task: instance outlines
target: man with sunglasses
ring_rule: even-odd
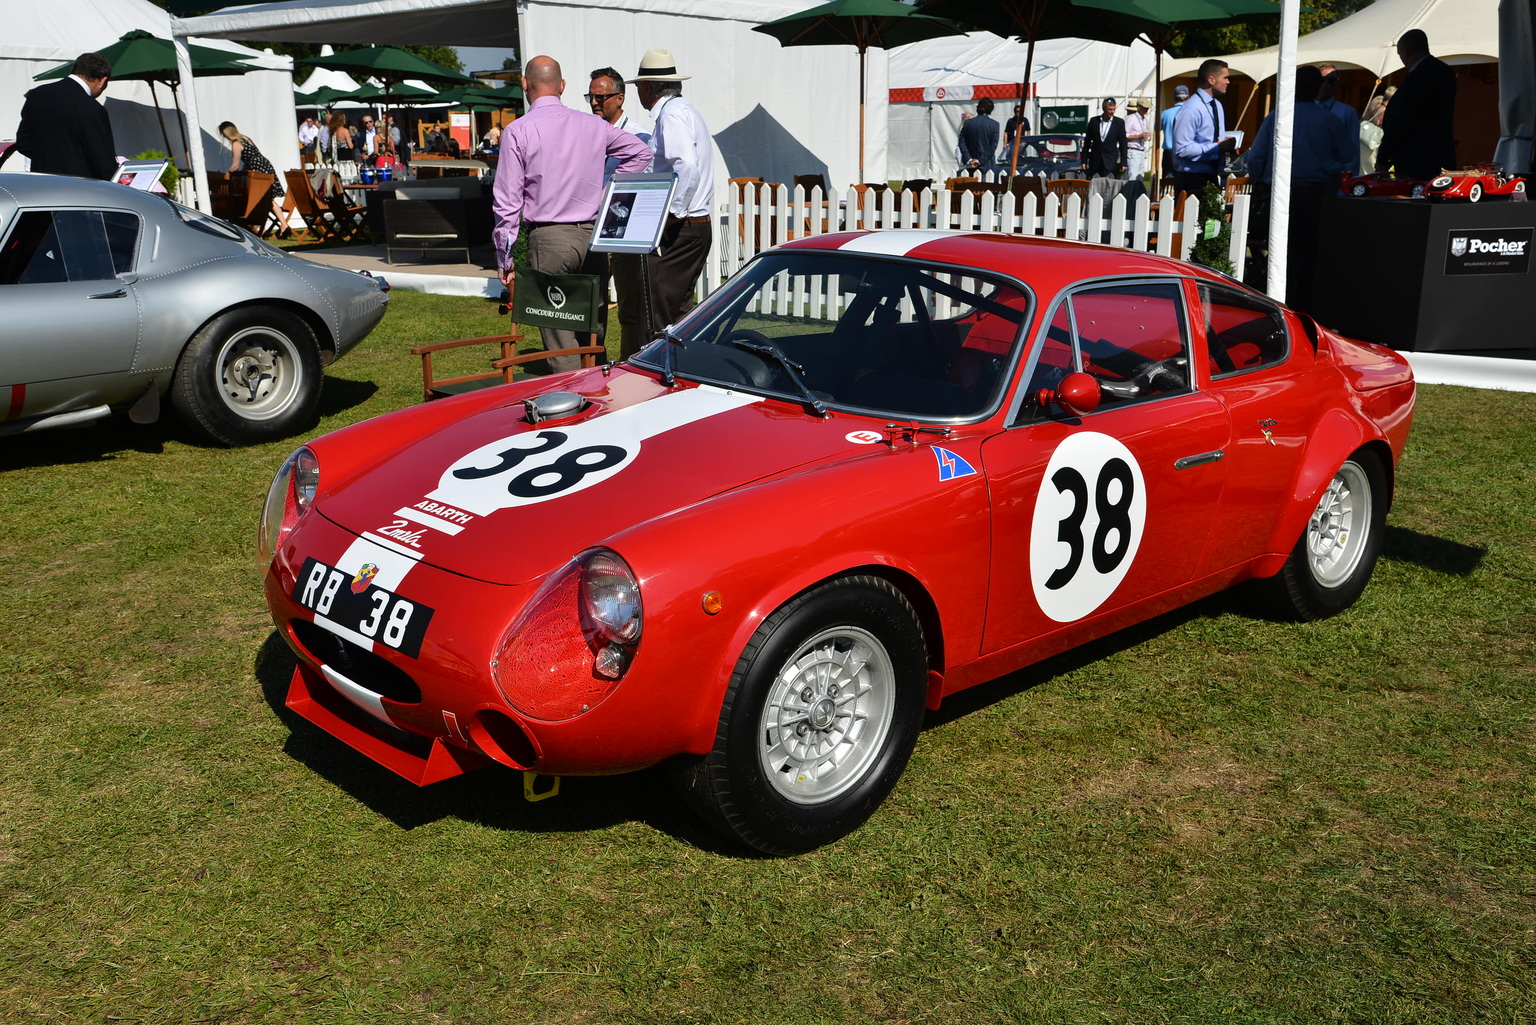
[[[617,310],[621,331],[620,358],[629,358],[650,340],[643,337],[642,316],[642,256],[630,254],[608,254],[608,265],[617,298]],[[620,130],[630,133],[649,145],[651,138],[651,126],[624,112],[625,85],[622,75],[610,66],[592,71],[589,91],[585,97],[593,113]],[[621,160],[617,157],[611,156],[606,159],[604,174],[605,189]]]

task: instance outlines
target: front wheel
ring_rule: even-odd
[[[1476,203],[1480,201],[1483,195],[1483,188],[1481,183],[1475,183],[1470,186],[1468,193],[1468,198],[1469,202]]]
[[[725,697],[713,751],[676,768],[675,777],[682,796],[715,828],[763,852],[779,855],[801,853],[842,838],[864,822],[891,791],[910,757],[922,722],[927,663],[922,628],[910,603],[891,583],[878,577],[860,576],[833,580],[795,598],[763,622],[738,660]]]
[[[1356,197],[1362,197],[1368,194],[1369,188],[1363,183],[1356,183],[1351,190],[1351,194]]]
[[[318,346],[310,328],[292,312],[269,307],[242,307],[222,313],[198,331],[182,354],[172,387],[172,402],[186,423],[215,442],[227,445],[251,444],[285,437],[311,426],[316,416],[322,375]]]
[[[1341,465],[1318,502],[1301,537],[1281,572],[1273,580],[1275,595],[1282,610],[1301,620],[1320,619],[1344,611],[1359,598],[1370,578],[1382,546],[1388,500],[1386,476],[1379,459],[1366,452],[1357,452]]]

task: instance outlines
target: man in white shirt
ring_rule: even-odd
[[[642,255],[610,253],[608,257],[609,274],[613,281],[617,299],[617,312],[621,329],[620,358],[626,360],[652,339],[644,334],[642,292]],[[594,113],[621,130],[631,133],[650,145],[652,138],[650,126],[624,111],[625,83],[619,72],[610,66],[592,71],[589,91],[585,97]],[[619,157],[608,157],[605,164],[604,183],[605,189],[620,162]]]
[[[1150,136],[1147,120],[1148,102],[1145,97],[1137,97],[1128,102],[1131,110],[1125,119],[1125,127],[1127,143],[1127,169],[1125,177],[1127,181],[1139,181],[1145,173],[1147,164],[1147,146]]]
[[[307,160],[313,160],[316,153],[316,147],[321,133],[320,128],[314,117],[306,117],[303,123],[298,128],[298,138],[302,157]]]
[[[652,330],[675,324],[692,306],[695,282],[707,262],[712,240],[710,220],[713,198],[714,148],[707,125],[694,107],[682,97],[682,82],[692,77],[679,74],[670,50],[653,49],[644,54],[635,80],[639,99],[656,122],[651,146],[655,154],[652,171],[677,173],[678,181],[658,252],[647,256],[650,275]]]

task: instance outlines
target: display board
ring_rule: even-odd
[[[654,252],[660,242],[677,179],[676,174],[671,172],[615,173],[605,188],[589,248],[597,252],[644,254]]]

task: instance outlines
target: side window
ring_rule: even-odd
[[[1102,409],[1191,390],[1188,336],[1179,281],[1128,284],[1086,289],[1071,296],[1071,302],[1082,369],[1100,381]]]
[[[1278,308],[1256,297],[1217,285],[1201,282],[1200,295],[1205,317],[1205,330],[1214,379],[1284,362],[1288,354],[1288,335],[1282,314]]]
[[[1041,391],[1054,391],[1064,377],[1076,368],[1070,309],[1069,303],[1063,303],[1056,308],[1031,374],[1022,409],[1024,416],[1038,415],[1047,411],[1036,401]]]
[[[18,218],[0,253],[0,285],[112,280],[118,274],[132,269],[139,232],[139,218],[133,214],[117,211],[26,211]]]

